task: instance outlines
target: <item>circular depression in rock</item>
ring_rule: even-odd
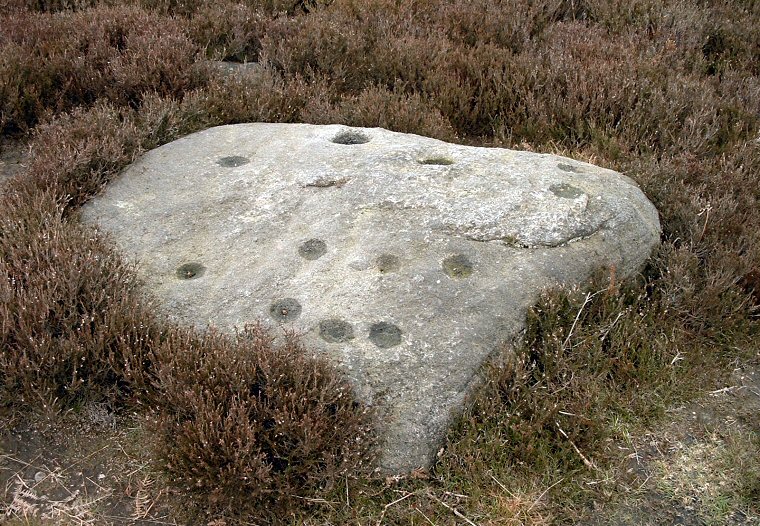
[[[332,142],[337,144],[348,145],[352,145],[363,144],[369,142],[370,138],[364,133],[360,131],[356,130],[347,130],[340,132],[335,136],[333,137]]]
[[[427,157],[417,161],[421,164],[426,165],[440,165],[445,166],[454,164],[453,160],[447,157],[443,156],[433,156]]]
[[[326,253],[327,245],[322,239],[313,238],[306,241],[300,245],[298,251],[301,256],[302,257],[308,260],[314,260],[318,259]]]
[[[354,338],[353,328],[351,324],[338,318],[331,318],[320,321],[319,326],[319,334],[322,339],[329,343],[339,343],[348,341]]]
[[[376,258],[375,263],[377,269],[382,273],[386,273],[398,271],[400,267],[400,261],[398,257],[392,254],[382,254]]]
[[[565,183],[561,183],[557,184],[554,184],[549,187],[550,191],[556,196],[561,198],[574,199],[579,197],[583,195],[583,191],[569,184]]]
[[[300,303],[296,299],[290,298],[283,298],[285,299],[280,299],[272,303],[269,311],[272,318],[280,322],[285,322],[292,321],[298,318],[302,310]]]
[[[566,172],[579,173],[581,172],[580,168],[577,166],[565,163],[559,163],[557,166],[559,169]]]
[[[247,158],[242,156],[229,156],[218,159],[217,164],[223,167],[232,168],[241,166],[249,163],[251,161]]]
[[[385,322],[379,322],[371,325],[369,333],[369,340],[379,348],[391,348],[401,343],[402,339],[402,332],[396,325]]]
[[[206,269],[202,264],[195,262],[190,262],[184,264],[177,268],[176,273],[176,277],[182,280],[186,280],[195,279],[200,277],[204,274]]]
[[[455,254],[444,259],[442,265],[443,270],[449,277],[456,278],[464,278],[470,276],[473,271],[473,265],[467,256],[460,254]]]

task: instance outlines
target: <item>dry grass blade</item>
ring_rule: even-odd
[[[471,526],[479,526],[472,521],[455,508],[449,505],[429,491],[427,493],[428,496],[453,513],[455,516],[464,521]]]
[[[376,523],[376,526],[380,526],[381,525],[386,514],[389,509],[401,502],[415,495],[415,493],[407,493],[402,496],[385,505],[382,510]]]
[[[605,290],[600,290],[593,293],[587,291],[585,298],[576,315],[565,339],[562,344],[563,349],[567,348],[568,343],[572,337],[574,333],[577,324],[582,314],[583,310],[594,297],[602,293],[607,291],[609,289],[603,289]]]
[[[526,513],[527,514],[535,508],[543,497],[552,489],[556,486],[565,480],[561,478],[545,489],[533,502],[527,510]]]

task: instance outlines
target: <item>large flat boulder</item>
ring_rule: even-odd
[[[616,172],[563,157],[499,149],[462,146],[387,130],[308,125],[254,123],[211,128],[153,150],[134,163],[83,210],[83,217],[108,232],[128,256],[138,261],[140,275],[173,318],[200,328],[212,325],[229,330],[260,319],[272,327],[298,331],[307,345],[325,353],[346,373],[361,399],[381,409],[384,446],[380,467],[391,473],[431,464],[452,416],[476,382],[481,364],[501,344],[522,330],[526,310],[545,287],[583,282],[597,267],[614,265],[621,276],[638,271],[659,241],[660,227],[656,210],[630,179]]]

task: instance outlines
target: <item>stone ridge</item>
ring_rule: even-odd
[[[298,331],[307,345],[325,353],[346,373],[361,400],[382,409],[381,430],[385,444],[379,467],[391,473],[431,465],[449,422],[477,381],[480,365],[501,343],[511,341],[524,326],[524,313],[546,286],[581,283],[599,266],[614,265],[621,276],[638,271],[660,239],[657,211],[632,181],[618,173],[562,157],[501,149],[463,146],[386,130],[298,124],[255,123],[210,128],[146,153],[83,210],[83,218],[109,233],[124,252],[139,262],[139,274],[172,317],[202,329],[211,324],[229,330],[260,319],[273,328]]]

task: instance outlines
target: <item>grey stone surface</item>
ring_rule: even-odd
[[[615,172],[566,158],[502,149],[468,147],[381,129],[352,129],[341,126],[255,123],[212,128],[150,151],[126,170],[101,195],[83,209],[84,220],[98,223],[139,266],[142,278],[174,318],[201,328],[210,324],[230,330],[259,319],[275,329],[296,329],[309,347],[325,352],[348,376],[362,400],[381,408],[384,448],[380,467],[393,473],[431,464],[451,417],[478,380],[478,368],[500,343],[514,337],[524,326],[524,313],[544,287],[582,282],[599,266],[615,265],[620,276],[638,271],[659,241],[658,212],[629,178]]]

